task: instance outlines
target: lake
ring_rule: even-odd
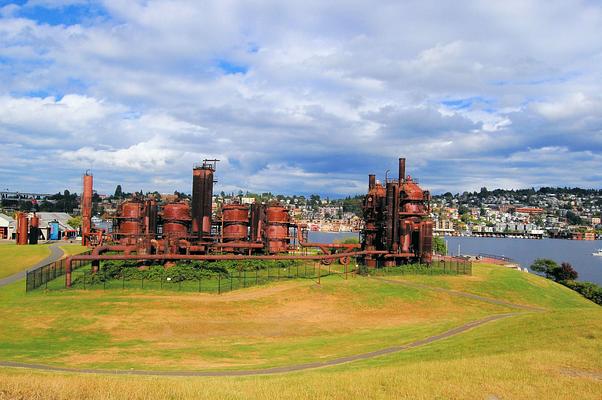
[[[579,274],[578,280],[595,282],[602,285],[602,257],[593,256],[591,253],[602,247],[602,241],[585,241],[554,239],[544,239],[540,240],[528,239],[500,238],[458,237],[444,237],[448,244],[448,253],[456,256],[459,244],[461,254],[477,255],[483,253],[509,257],[524,267],[529,267],[536,258],[549,258],[559,263],[564,262],[569,262]],[[342,232],[338,233],[320,232],[309,232],[309,240],[314,242],[327,243],[349,237],[358,237],[357,233]]]

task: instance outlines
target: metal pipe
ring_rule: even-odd
[[[374,174],[370,174],[369,177],[369,190],[371,190],[375,187],[376,181],[376,176]]]

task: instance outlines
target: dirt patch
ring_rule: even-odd
[[[259,340],[283,340],[380,328],[387,328],[460,318],[468,312],[465,305],[451,300],[449,295],[444,293],[431,293],[427,299],[416,301],[393,298],[387,299],[385,305],[371,305],[344,288],[331,294],[314,290],[311,286],[285,284],[253,290],[246,293],[233,293],[221,296],[180,296],[170,297],[145,295],[145,304],[107,303],[107,307],[111,307],[109,315],[94,315],[95,322],[84,331],[108,332],[115,342],[141,340],[154,343],[174,340],[188,346],[192,342],[215,343],[236,338],[242,343]]]
[[[587,371],[569,368],[564,368],[560,370],[561,374],[573,377],[586,378],[588,378],[596,380],[601,380],[602,382],[602,372],[597,372]]]

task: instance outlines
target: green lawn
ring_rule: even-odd
[[[34,245],[24,245],[18,246],[15,244],[12,243],[8,244],[4,244],[0,246],[0,279],[9,276],[26,269],[50,255],[49,245],[44,244]]]
[[[67,256],[79,254],[87,251],[90,250],[88,247],[85,247],[80,244],[65,244],[60,246],[60,247]]]
[[[314,399],[318,398],[505,399],[599,399],[602,388],[602,308],[566,288],[537,276],[497,266],[476,264],[472,276],[386,276],[407,285],[360,277],[345,280],[340,276],[325,277],[319,287],[309,279],[273,283],[260,287],[237,290],[222,295],[139,290],[41,291],[24,294],[23,281],[0,289],[0,314],[9,317],[0,319],[0,360],[34,362],[78,368],[211,370],[252,369],[336,358],[414,341],[489,315],[512,312],[520,314],[485,324],[469,331],[407,351],[322,369],[269,376],[209,378],[183,378],[83,375],[71,373],[49,373],[5,368],[0,370],[0,398],[89,398],[100,399],[191,398]],[[542,312],[522,311],[427,288],[444,288],[541,308]]]

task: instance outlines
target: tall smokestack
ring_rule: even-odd
[[[371,190],[375,187],[376,181],[376,176],[374,174],[370,174],[369,177],[369,190]]]
[[[192,234],[200,237],[210,235],[211,231],[212,205],[213,188],[214,170],[214,166],[207,161],[218,161],[216,160],[206,160],[203,165],[194,167],[193,172],[192,203]]]
[[[87,171],[83,177],[83,191],[81,201],[82,229],[82,245],[86,247],[89,243],[89,236],[91,232],[92,203],[93,189],[93,176]]]
[[[398,178],[400,183],[404,181],[406,176],[405,173],[405,169],[406,159],[404,158],[399,158],[399,171]]]

